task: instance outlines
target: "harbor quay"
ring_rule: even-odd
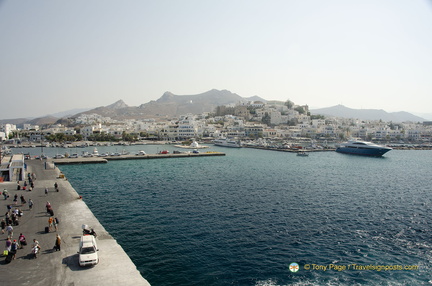
[[[211,156],[225,156],[226,154],[222,152],[206,152],[204,153],[191,153],[169,154],[157,154],[135,155],[123,155],[115,156],[93,157],[85,157],[71,158],[51,159],[47,162],[52,162],[59,165],[64,164],[75,164],[98,163],[107,163],[108,161],[125,160],[153,159],[183,158],[193,158]]]
[[[35,174],[34,187],[31,191],[27,190],[17,190],[18,183],[22,187],[25,182],[0,182],[0,191],[8,190],[9,198],[0,197],[1,218],[3,219],[9,205],[22,211],[18,225],[13,225],[12,241],[17,240],[21,233],[26,237],[27,245],[17,250],[15,258],[10,263],[6,263],[5,257],[0,257],[0,273],[1,285],[43,285],[62,286],[95,285],[138,285],[146,286],[150,285],[143,277],[129,257],[118,243],[104,228],[90,210],[84,201],[56,166],[48,169],[45,162],[40,160],[26,160],[26,179],[28,174]],[[87,225],[96,231],[99,262],[96,266],[86,267],[79,266],[78,257],[79,242],[83,232],[82,225]],[[53,217],[58,219],[57,231],[53,228],[48,233],[44,230],[49,224],[50,215],[47,211],[46,206],[47,201],[51,204],[53,211]],[[41,248],[36,259],[32,253],[33,238],[37,240]],[[1,255],[5,247],[8,234],[0,232]],[[60,236],[61,240],[60,251],[55,250],[56,235]],[[34,204],[31,210],[28,204],[29,198]],[[13,201],[15,195],[19,196],[17,203]],[[25,198],[26,203],[21,203],[20,196]],[[54,184],[57,183],[59,191],[55,190]],[[44,193],[47,187],[48,192]]]

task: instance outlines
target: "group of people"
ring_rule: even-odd
[[[48,220],[48,227],[49,231],[52,231],[54,229],[57,233],[58,227],[58,219],[51,216],[50,216]]]
[[[32,174],[28,173],[28,179],[27,177],[28,182],[28,184],[26,180],[24,180],[22,188],[19,181],[17,183],[17,190],[25,190],[32,191],[34,188],[34,181],[36,180],[36,176],[33,172]]]
[[[7,234],[7,236],[3,253],[6,257],[6,264],[12,260],[15,259],[17,251],[24,248],[27,243],[26,237],[21,232],[19,237],[14,239],[14,226],[19,226],[19,218],[23,216],[22,206],[26,205],[27,201],[22,193],[20,196],[16,193],[13,197],[13,204],[7,204],[7,211],[4,218],[0,221],[1,231],[2,234]],[[53,217],[54,213],[53,209],[50,203],[47,200],[46,209],[49,216],[48,223],[49,230],[58,230],[58,219]],[[34,187],[34,182],[37,176],[33,173],[29,173],[27,179],[24,183],[22,188],[19,181],[17,184],[17,190],[26,190],[29,185],[28,191],[31,191]],[[36,259],[41,249],[39,242],[34,238],[31,247],[31,255]],[[58,251],[61,249],[61,238],[57,233],[53,250]],[[1,193],[6,201],[10,196],[9,192],[5,189]],[[34,203],[31,198],[28,201],[28,210],[30,211],[33,209]],[[58,186],[57,182],[54,186],[58,192]],[[22,205],[19,206],[19,201]],[[13,207],[14,204],[17,207]]]

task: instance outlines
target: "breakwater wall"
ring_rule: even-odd
[[[227,154],[220,152],[207,152],[203,153],[190,153],[168,154],[158,154],[136,155],[124,155],[116,156],[94,157],[84,157],[72,158],[52,159],[52,162],[59,165],[66,164],[75,164],[98,163],[107,163],[108,161],[125,160],[131,160],[154,159],[158,159],[181,158],[193,158],[213,156],[224,156]]]

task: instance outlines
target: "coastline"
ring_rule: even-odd
[[[0,184],[0,190],[8,189],[10,196],[7,200],[0,198],[0,207],[6,212],[6,206],[11,203],[13,208],[18,207],[25,213],[20,219],[20,224],[14,227],[13,239],[17,239],[20,233],[25,234],[28,244],[17,251],[16,259],[5,265],[4,257],[0,258],[0,274],[5,285],[99,285],[103,281],[103,285],[116,285],[121,284],[146,286],[150,285],[142,276],[132,261],[115,239],[108,233],[91,211],[83,200],[79,199],[79,195],[66,178],[60,178],[61,171],[57,168],[45,170],[43,161],[37,160],[26,160],[28,173],[36,173],[35,187],[32,192],[25,190],[17,190],[17,182],[5,182]],[[83,224],[86,224],[95,229],[97,235],[98,253],[100,261],[98,265],[91,267],[79,267],[77,251]],[[48,217],[45,207],[46,200],[53,206],[54,216],[59,219],[58,232],[52,231],[46,234],[44,229],[48,224]],[[15,206],[12,201],[15,194],[19,196],[23,195],[27,201],[31,198],[34,203],[34,208],[30,211],[28,205],[23,205],[19,203]],[[31,249],[33,239],[38,239],[41,249],[37,259],[32,258]],[[61,251],[53,251],[56,234],[59,234],[62,240]],[[4,250],[5,241],[7,234],[0,234]],[[55,192],[54,187],[55,181],[59,186],[59,192]],[[48,194],[43,193],[45,188],[49,190]]]

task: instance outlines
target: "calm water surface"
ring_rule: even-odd
[[[226,152],[228,156],[216,157],[121,161],[104,164],[60,166],[62,170],[104,226],[123,247],[146,279],[154,286],[187,285],[430,285],[432,281],[430,273],[432,256],[431,215],[432,199],[430,182],[432,151],[391,151],[382,158],[371,158],[339,154],[334,152],[311,153],[309,157],[300,157],[290,153],[247,149],[211,148],[214,150]],[[418,270],[379,271],[347,269],[352,264],[362,265],[416,265]],[[153,154],[163,147],[146,146],[139,148]],[[317,270],[313,268],[335,264],[340,270]],[[301,269],[296,273],[289,271],[289,264],[297,262]],[[310,265],[311,269],[306,270],[304,265]]]

